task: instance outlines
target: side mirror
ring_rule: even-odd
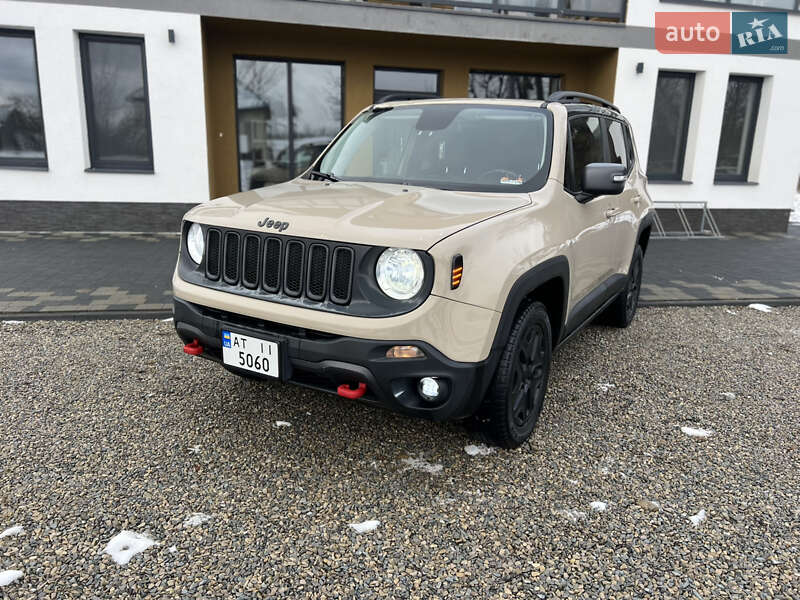
[[[593,197],[601,195],[614,194],[618,194],[622,192],[627,178],[625,165],[617,163],[592,163],[584,166],[583,179],[583,189],[584,193]]]

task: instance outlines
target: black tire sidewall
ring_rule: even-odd
[[[552,358],[552,332],[548,314],[543,304],[535,302],[524,310],[515,322],[505,346],[490,390],[489,433],[495,443],[503,447],[510,448],[518,447],[529,438],[538,420],[546,394]],[[523,426],[518,426],[514,421],[511,404],[511,390],[514,360],[518,352],[520,339],[525,329],[537,323],[542,326],[545,338],[543,341],[545,354],[541,401],[528,420]]]

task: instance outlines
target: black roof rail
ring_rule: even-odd
[[[386,95],[378,99],[374,104],[379,104],[387,102],[396,101],[428,99],[437,99],[441,97],[437,94],[424,92],[405,92],[403,93],[394,93]]]
[[[546,99],[546,103],[554,102],[565,103],[580,103],[584,100],[593,102],[601,106],[619,113],[621,112],[617,106],[600,97],[585,93],[569,91],[558,91],[553,93]]]

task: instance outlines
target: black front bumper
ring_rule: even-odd
[[[335,394],[339,385],[365,383],[368,390],[360,400],[405,413],[437,420],[453,420],[468,417],[477,411],[492,375],[489,361],[470,363],[451,361],[427,343],[411,340],[371,340],[336,335],[275,323],[201,306],[174,298],[174,322],[177,333],[186,344],[196,338],[203,347],[202,357],[218,362],[222,361],[221,330],[227,329],[255,337],[278,342],[282,356],[281,380]],[[434,402],[425,401],[417,391],[419,379],[426,376],[436,377],[445,382],[446,396]],[[417,345],[425,354],[425,358],[407,359],[386,359],[386,350],[395,345]],[[230,370],[255,377],[259,374],[226,366]]]

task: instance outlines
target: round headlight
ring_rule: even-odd
[[[202,260],[204,252],[204,238],[202,229],[200,225],[194,222],[189,229],[187,237],[187,244],[188,252],[191,258],[195,263],[200,264]]]
[[[424,267],[419,255],[414,251],[409,249],[389,248],[382,253],[377,262],[376,269],[376,277],[378,284],[383,292],[392,298],[401,300],[410,298],[417,294],[422,286],[424,278]]]

